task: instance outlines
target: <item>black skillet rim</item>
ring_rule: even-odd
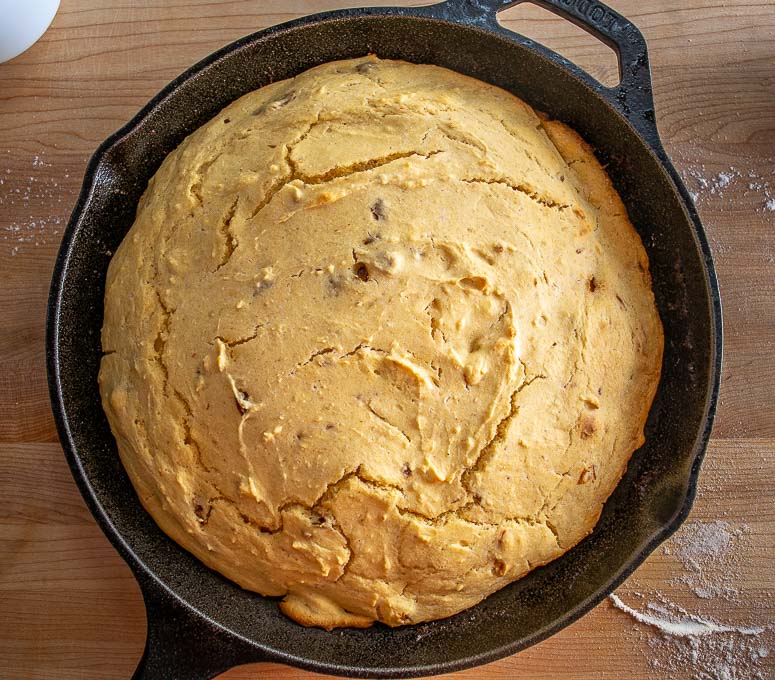
[[[354,677],[403,677],[451,672],[490,662],[515,653],[549,637],[587,613],[618,587],[646,558],[661,543],[676,531],[687,517],[695,497],[698,474],[711,434],[721,378],[723,335],[720,293],[709,245],[694,205],[681,179],[663,149],[655,125],[650,139],[613,105],[611,114],[620,116],[636,135],[646,142],[662,168],[666,171],[679,195],[692,227],[693,236],[702,255],[706,286],[711,310],[711,355],[702,424],[693,443],[693,461],[687,480],[683,505],[674,515],[608,583],[550,625],[528,637],[476,655],[434,665],[406,667],[397,669],[356,667],[316,661],[267,648],[219,624],[191,605],[160,579],[132,549],[115,527],[97,497],[83,468],[70,432],[69,417],[65,410],[59,370],[59,319],[64,282],[73,249],[73,241],[83,214],[94,192],[99,191],[99,177],[104,156],[129,133],[135,129],[159,104],[176,91],[180,84],[219,60],[258,38],[291,30],[316,21],[331,21],[356,17],[405,16],[452,21],[426,12],[428,6],[419,8],[397,7],[356,8],[315,14],[270,27],[243,37],[212,53],[184,71],[144,105],[132,119],[104,141],[93,154],[85,170],[82,188],[63,236],[53,272],[46,320],[46,364],[52,409],[59,437],[73,476],[90,511],[112,544],[131,568],[143,588],[152,587],[171,597],[204,625],[213,627],[263,653],[266,659],[318,671]],[[585,72],[553,52],[533,42],[528,46],[599,93],[601,86]],[[497,35],[525,47],[511,32],[501,28]],[[466,22],[470,29],[492,34],[492,28]]]

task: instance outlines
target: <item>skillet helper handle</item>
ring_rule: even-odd
[[[475,25],[503,34],[514,34],[497,23],[496,15],[499,11],[527,2],[547,10],[575,24],[614,50],[618,56],[620,83],[615,87],[605,87],[595,81],[597,88],[610,104],[620,111],[653,148],[661,148],[655,121],[653,96],[648,51],[645,39],[640,31],[632,22],[598,0],[448,0],[428,8],[428,14],[435,17]]]
[[[237,665],[267,660],[260,651],[250,645],[224,633],[220,628],[195,615],[156,584],[140,581],[146,608],[147,622],[147,636],[143,654],[133,675],[133,680],[209,680]]]

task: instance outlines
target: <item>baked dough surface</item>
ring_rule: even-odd
[[[194,133],[166,158],[140,202],[135,223],[111,261],[107,282],[100,386],[103,403],[125,467],[145,507],[167,534],[209,566],[248,589],[283,598],[282,611],[303,624],[326,627],[409,624],[452,615],[560,555],[590,533],[632,452],[643,443],[643,427],[659,379],[664,338],[650,286],[647,256],[616,192],[588,146],[564,125],[543,119],[522,101],[497,88],[441,68],[367,57],[325,65],[243,96]]]

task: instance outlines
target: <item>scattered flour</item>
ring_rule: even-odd
[[[713,213],[722,213],[726,211],[733,211],[748,218],[757,213],[763,214],[762,219],[766,221],[771,213],[775,211],[775,185],[771,185],[775,173],[772,169],[760,172],[753,169],[742,171],[734,166],[718,171],[712,172],[703,164],[698,165],[693,162],[693,158],[685,158],[682,174],[687,189],[695,205],[701,210],[705,208],[713,212],[704,215],[707,228],[706,233],[714,253],[721,256],[735,251],[734,233],[727,229],[714,229],[712,222]],[[768,265],[775,264],[775,244],[770,231],[761,231],[756,229],[753,237],[761,242],[757,249],[759,257]],[[775,168],[775,162],[770,167]]]
[[[662,549],[665,554],[674,554],[682,561],[684,573],[674,579],[687,585],[698,598],[709,599],[720,596],[732,600],[739,592],[735,585],[735,565],[739,560],[739,556],[732,550],[749,529],[744,525],[734,528],[728,522],[718,520],[711,522],[689,522],[670,544]]]
[[[690,192],[696,203],[701,198],[707,194],[714,196],[723,196],[724,190],[728,188],[737,179],[741,176],[739,171],[732,167],[727,171],[722,171],[715,175],[710,177],[704,176],[705,168],[703,165],[701,170],[695,167],[688,169],[688,177],[692,179],[695,186],[695,191]]]
[[[611,603],[643,626],[633,628],[633,634],[641,641],[653,674],[658,677],[686,677],[703,680],[721,680],[766,679],[771,669],[768,664],[775,626],[769,621],[754,621],[743,624],[723,623],[702,612],[702,603],[714,604],[714,612],[727,611],[732,619],[741,604],[738,578],[750,529],[745,525],[734,526],[726,521],[693,521],[685,524],[663,549],[663,554],[676,561],[676,570],[682,573],[669,582],[673,588],[689,587],[697,605],[691,613],[658,591],[649,591],[637,583],[637,590],[628,590],[628,598],[637,598],[638,606],[627,604],[616,593],[610,596]]]
[[[647,613],[638,611],[628,606],[615,594],[611,594],[610,599],[616,607],[629,614],[637,621],[651,626],[668,635],[683,637],[702,636],[717,633],[738,633],[744,635],[758,635],[765,631],[765,627],[739,627],[722,625],[693,615],[686,619],[678,620],[671,620],[671,618],[663,618]],[[650,607],[656,609],[663,615],[670,615],[665,608]]]
[[[728,187],[735,175],[731,173],[724,172],[720,172],[716,178],[711,190],[711,193],[713,193],[714,189],[718,191],[727,187]]]
[[[4,175],[0,175],[0,242],[9,245],[8,253],[15,257],[23,246],[38,246],[48,244],[61,230],[64,219],[57,214],[40,216],[42,210],[59,212],[55,206],[63,202],[62,190],[58,181],[41,173],[42,169],[52,167],[42,156],[38,155],[31,158],[32,173],[24,178],[15,179],[10,168],[6,168]],[[29,218],[9,223],[2,220],[2,213],[8,213],[9,206],[17,206],[13,212],[18,215],[20,205],[25,209],[22,214],[26,215],[29,209]]]
[[[727,633],[702,636],[677,637],[666,635],[655,636],[649,639],[647,644],[652,655],[650,666],[658,677],[690,678],[700,680],[765,680],[771,677],[769,670],[763,666],[762,661],[769,656],[769,648],[758,641],[757,636],[748,636]]]
[[[50,237],[59,234],[63,219],[59,217],[48,217],[50,218],[32,219],[24,224],[14,223],[0,226],[0,240],[14,244],[10,250],[11,256],[15,256],[19,251],[20,246],[25,244],[39,246],[49,243]]]
[[[757,212],[775,212],[775,197],[771,196],[771,189],[769,181],[751,169],[744,174],[738,168],[732,167],[713,174],[708,173],[705,165],[691,165],[684,171],[684,179],[693,201],[697,204],[701,204],[713,198],[724,198],[726,190],[741,181],[746,183],[742,193],[742,197],[754,198],[758,204],[756,208]],[[751,197],[750,194],[759,194]]]

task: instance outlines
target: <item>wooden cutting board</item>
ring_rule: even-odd
[[[656,0],[611,0],[610,4],[642,28],[651,50],[658,124],[667,149],[696,198],[716,258],[724,306],[726,354],[718,416],[701,477],[697,501],[687,524],[617,591],[621,601],[649,619],[640,622],[608,600],[574,625],[517,656],[457,674],[456,678],[772,677],[775,673],[773,642],[775,431],[775,7],[766,1]],[[36,46],[0,68],[0,499],[0,678],[128,678],[141,654],[145,633],[144,609],[137,584],[87,512],[65,463],[50,414],[44,363],[44,321],[50,276],[61,235],[77,196],[87,160],[101,141],[130,118],[159,89],[200,57],[249,32],[311,12],[363,4],[362,0],[137,2],[65,0],[50,30]],[[576,28],[530,5],[502,12],[502,22],[556,48],[606,82],[616,76],[612,53]],[[673,617],[747,629],[688,638],[663,634],[652,623]],[[294,680],[314,675],[277,665],[236,668],[222,676],[231,680],[264,677]]]

